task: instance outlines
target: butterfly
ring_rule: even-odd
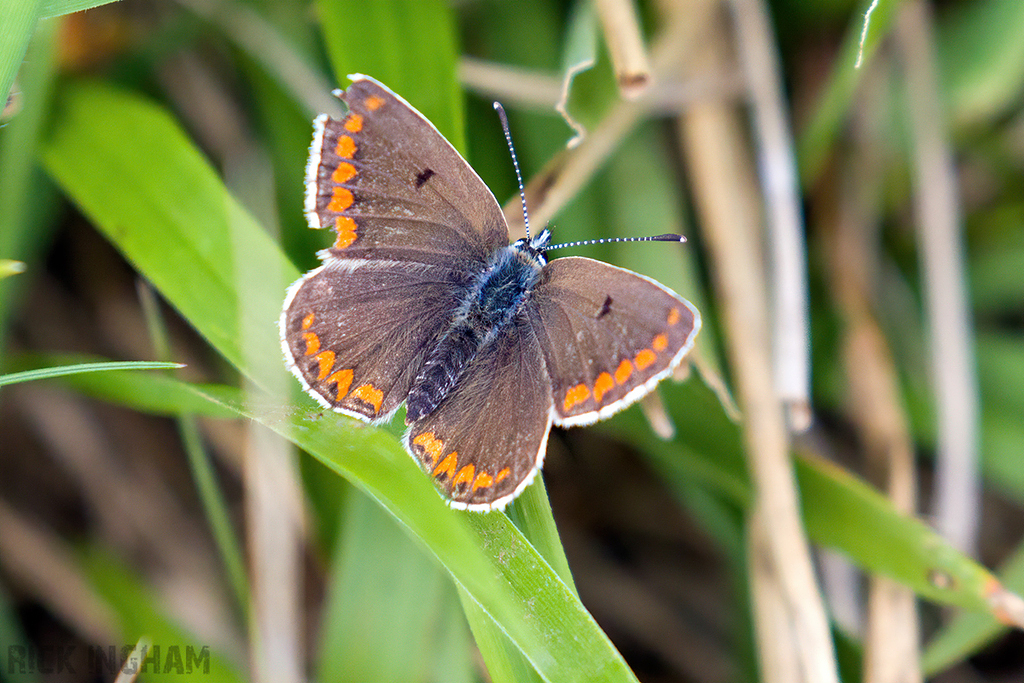
[[[696,308],[653,279],[582,256],[547,259],[550,231],[510,243],[507,224],[497,200],[471,167],[423,115],[377,80],[356,74],[347,90],[334,92],[350,110],[344,119],[317,116],[306,172],[305,213],[311,228],[333,227],[337,236],[332,246],[318,253],[323,263],[289,287],[280,320],[281,343],[287,366],[310,395],[326,408],[372,423],[386,421],[406,403],[406,448],[453,508],[480,510],[501,509],[530,483],[543,463],[550,427],[586,425],[613,415],[648,393],[678,365],[691,348],[702,321]]]

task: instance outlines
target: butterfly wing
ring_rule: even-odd
[[[349,114],[340,121],[323,115],[314,120],[314,136],[306,172],[306,215],[312,228],[331,227],[338,233],[334,245],[320,254],[325,264],[304,276],[290,288],[279,324],[286,363],[308,392],[324,406],[373,422],[389,417],[405,399],[424,357],[451,323],[462,294],[494,249],[508,244],[507,226],[495,198],[469,165],[421,114],[383,85],[358,75],[346,91],[335,93],[349,106]]]
[[[554,406],[554,423],[561,426],[585,425],[606,418],[631,404],[646,394],[677,365],[691,348],[701,323],[699,313],[691,304],[660,284],[630,271],[582,257],[563,257],[551,261],[545,266],[542,280],[535,289],[528,313],[539,336],[552,386]]]
[[[387,419],[405,399],[423,359],[449,325],[464,286],[462,274],[441,267],[390,261],[328,259],[324,265],[302,277],[289,291],[280,322],[282,346],[287,365],[310,394],[324,406],[355,417],[373,421]]]
[[[547,375],[540,343],[531,325],[524,319],[488,344],[470,364],[455,390],[431,413],[411,425],[406,437],[406,446],[427,474],[431,476],[453,507],[478,510],[501,509],[530,483],[542,463],[552,419],[550,380]]]
[[[348,105],[350,113],[341,121],[321,114],[314,122],[315,133],[306,172],[306,215],[311,228],[334,227],[338,236],[330,252],[337,257],[409,261],[459,267],[469,270],[481,267],[493,250],[508,244],[508,229],[499,205],[479,176],[428,120],[397,95],[369,77],[355,76],[347,91],[334,93]]]

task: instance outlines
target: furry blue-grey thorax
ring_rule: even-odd
[[[411,423],[431,413],[453,389],[468,365],[481,350],[511,325],[526,305],[546,263],[544,252],[550,241],[550,232],[546,229],[532,239],[521,239],[493,253],[486,268],[482,271],[462,301],[447,332],[428,355],[412,386],[408,397],[406,422]]]

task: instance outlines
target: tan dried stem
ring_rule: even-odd
[[[562,96],[562,83],[560,78],[556,75],[479,59],[463,55],[459,60],[458,69],[459,79],[461,83],[478,94],[505,103],[514,103],[518,107],[528,107],[552,111]]]
[[[726,331],[727,347],[743,418],[744,440],[756,497],[751,517],[752,569],[763,568],[765,573],[753,579],[762,670],[766,681],[839,681],[830,632],[801,521],[783,405],[773,380],[761,231],[760,194],[751,170],[752,157],[740,112],[732,104],[708,102],[689,107],[679,120],[685,158],[694,182],[693,192],[715,282],[721,320]],[[722,70],[730,58],[725,49],[729,39],[722,23],[717,30],[704,37],[701,69]],[[676,14],[677,21],[684,21],[686,14]],[[778,669],[788,662],[793,670]],[[755,541],[763,533],[763,544]]]
[[[810,362],[806,254],[797,167],[778,52],[768,10],[764,0],[731,0],[736,35],[734,43],[745,76],[761,186],[764,201],[768,251],[771,265],[769,271],[771,327],[775,386],[786,405],[790,428],[803,432],[810,424]]]
[[[626,99],[634,99],[642,95],[652,82],[652,74],[635,6],[631,0],[594,0],[594,6],[601,22],[604,36],[620,91]]]
[[[915,216],[920,246],[937,408],[938,441],[933,515],[937,529],[958,549],[972,555],[976,542],[980,500],[980,486],[977,460],[978,442],[978,394],[975,366],[972,318],[969,310],[961,233],[961,212],[952,154],[949,144],[948,118],[942,108],[930,12],[923,0],[909,0],[901,6],[894,35],[905,73],[910,139],[912,152]]]
[[[546,225],[568,201],[572,199],[589,179],[648,112],[650,104],[661,103],[652,92],[652,100],[617,101],[599,124],[580,144],[570,151],[565,150],[550,161],[545,168],[527,183],[526,192],[531,221],[535,225]],[[711,10],[718,3],[713,0],[699,0],[691,3],[688,9],[688,21],[669,24],[655,42],[652,60],[656,74],[667,73],[678,74],[679,67],[707,27]],[[517,196],[503,207],[512,235],[523,234],[521,205]]]
[[[301,638],[303,620],[301,596],[301,508],[297,474],[293,454],[277,435],[254,423],[250,428],[245,456],[246,515],[250,557],[253,600],[251,631],[253,680],[295,683],[305,680],[302,669],[303,656]]]

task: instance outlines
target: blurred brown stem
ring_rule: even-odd
[[[963,262],[959,197],[947,127],[948,118],[942,110],[930,12],[923,0],[906,0],[900,10],[894,35],[905,72],[910,139],[913,167],[914,198],[932,359],[932,376],[936,393],[938,434],[933,514],[937,528],[957,549],[972,555],[976,542],[980,498],[980,486],[977,462],[978,434],[978,402],[972,321],[967,301],[966,270]]]
[[[896,509],[911,516],[916,506],[916,482],[913,445],[901,401],[895,366],[886,340],[872,313],[873,285],[878,267],[873,255],[877,253],[877,208],[880,195],[882,155],[875,137],[870,136],[872,103],[880,101],[868,87],[853,126],[856,143],[850,147],[840,191],[829,274],[844,322],[843,350],[851,416],[858,429],[872,480],[886,491]],[[923,677],[920,667],[919,630],[914,593],[887,578],[872,577],[865,634],[864,680],[880,683],[919,683]],[[867,76],[863,82],[869,86],[878,81]]]
[[[680,129],[705,243],[714,275],[721,319],[727,334],[727,348],[743,417],[744,440],[757,498],[751,518],[751,567],[764,569],[753,578],[762,669],[766,681],[838,681],[831,636],[800,518],[783,405],[773,382],[763,256],[760,249],[760,194],[751,171],[751,156],[741,117],[734,106],[715,101],[688,108],[681,118]],[[723,26],[702,41],[707,50],[700,68],[719,70],[728,59],[726,34]],[[787,662],[791,670],[780,669]]]

